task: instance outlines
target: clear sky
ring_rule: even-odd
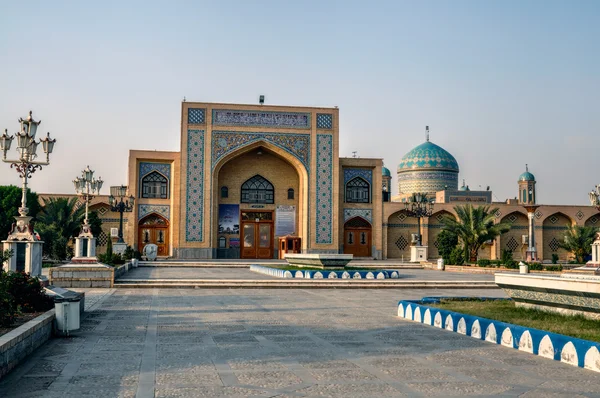
[[[128,149],[179,150],[180,103],[184,96],[190,101],[256,103],[259,94],[264,94],[269,105],[340,106],[340,156],[351,156],[354,150],[362,157],[383,158],[393,175],[402,156],[425,139],[424,125],[431,127],[431,140],[451,152],[460,163],[460,177],[473,189],[490,185],[496,201],[516,196],[517,178],[528,162],[538,181],[538,201],[547,204],[588,204],[587,194],[600,180],[600,1],[317,1],[104,1],[100,2],[0,0],[0,127],[14,133],[18,128],[17,119],[32,109],[36,118],[42,118],[41,132],[50,131],[58,141],[50,165],[34,175],[30,187],[37,192],[72,193],[71,181],[88,163],[106,182],[104,186],[126,184]],[[20,183],[15,171],[0,163],[0,185]]]

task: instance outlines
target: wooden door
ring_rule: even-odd
[[[138,250],[142,252],[145,245],[152,243],[158,246],[157,255],[161,257],[167,257],[169,254],[169,234],[168,221],[160,216],[153,214],[151,214],[140,221],[138,232]]]
[[[240,254],[241,258],[265,259],[269,259],[273,258],[274,248],[273,226],[272,211],[265,211],[261,212],[251,211],[241,211],[241,249]]]
[[[355,217],[346,223],[344,229],[344,254],[352,254],[356,257],[371,257],[372,231],[370,224],[365,220],[359,217]]]

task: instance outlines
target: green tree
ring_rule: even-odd
[[[559,246],[564,249],[574,254],[578,263],[581,264],[584,262],[584,258],[591,253],[591,245],[593,242],[598,231],[597,227],[572,225],[567,225],[568,228],[564,236],[564,242],[561,242]]]
[[[18,209],[21,205],[22,190],[18,187],[10,185],[11,186],[0,186],[0,240],[4,240],[10,232],[12,225],[15,221],[14,217],[19,215],[18,213]],[[40,210],[40,206],[37,194],[28,189],[26,194],[27,206],[29,209],[28,215],[35,218],[38,214]]]
[[[473,262],[477,262],[478,252],[484,243],[494,239],[502,233],[506,232],[510,229],[510,225],[505,223],[494,223],[495,215],[497,208],[492,209],[488,206],[483,206],[475,207],[471,204],[463,205],[455,206],[454,209],[458,217],[457,220],[450,216],[443,216],[442,221],[446,230],[456,235],[462,243],[466,258]]]
[[[450,257],[453,250],[458,246],[459,242],[458,236],[452,232],[444,228],[437,237],[438,245],[438,251],[441,257],[444,259],[445,263],[450,264]]]
[[[82,206],[77,207],[77,198],[50,198],[43,201],[43,206],[38,216],[38,222],[35,227],[44,242],[44,254],[56,260],[63,260],[68,256],[67,246],[70,239],[79,234],[84,214],[85,208]]]

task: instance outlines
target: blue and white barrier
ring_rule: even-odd
[[[572,337],[484,318],[455,312],[425,305],[429,303],[439,303],[441,298],[425,298],[419,301],[403,300],[398,303],[398,316],[403,318],[466,335],[471,337],[538,355],[594,371],[600,372],[600,343],[580,339]]]
[[[352,270],[302,270],[292,271],[258,265],[251,265],[249,270],[259,273],[281,278],[318,279],[398,279],[399,275],[398,271],[392,270],[354,271]]]

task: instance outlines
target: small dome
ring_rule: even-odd
[[[526,171],[519,176],[519,181],[535,181],[535,178],[533,174],[527,171]]]
[[[460,191],[470,191],[470,189],[468,185],[464,185],[460,187],[459,190]]]
[[[391,177],[391,173],[389,169],[384,166],[382,168],[382,176]]]
[[[397,170],[399,172],[421,169],[428,170],[445,170],[459,172],[459,167],[457,161],[449,152],[437,145],[427,140],[426,142],[416,147],[407,153],[402,159]]]

